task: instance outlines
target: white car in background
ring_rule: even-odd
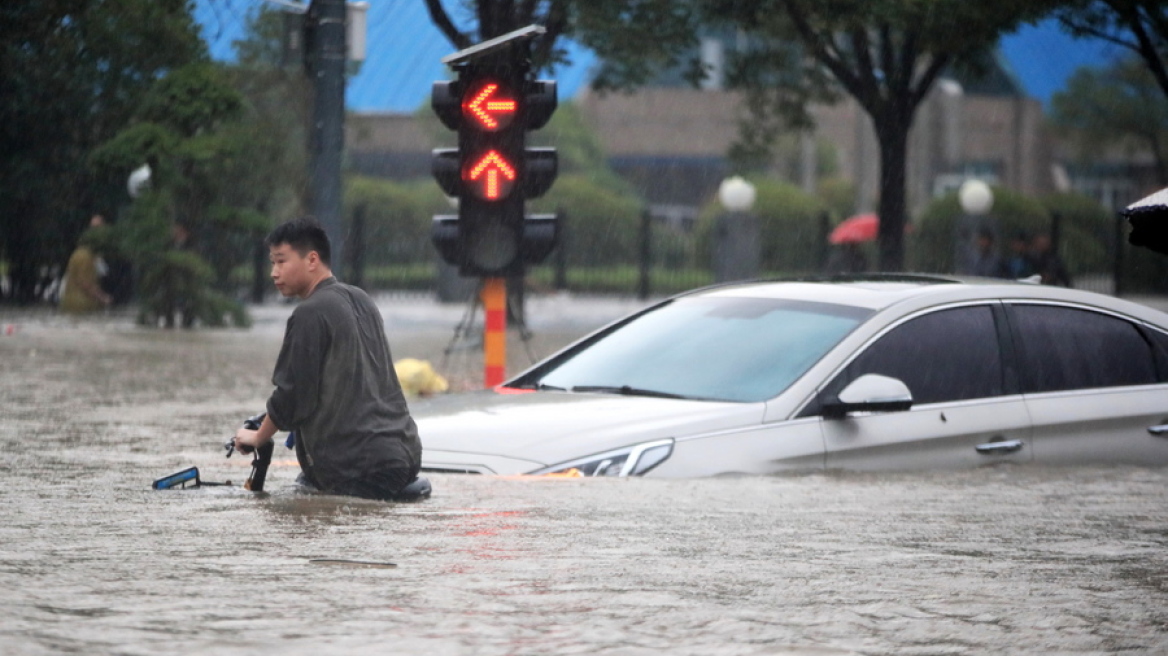
[[[905,275],[723,285],[678,295],[601,328],[493,390],[442,396],[410,403],[424,446],[424,472],[690,477],[831,469],[898,470],[973,467],[1006,463],[1120,463],[1155,466],[1168,463],[1168,315],[1131,302],[1083,291],[1003,281]]]

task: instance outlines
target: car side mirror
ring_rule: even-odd
[[[823,414],[824,418],[839,419],[856,412],[891,412],[909,410],[913,403],[912,395],[906,384],[898,379],[875,374],[866,374],[858,378],[845,387],[834,400],[826,401],[823,405]]]

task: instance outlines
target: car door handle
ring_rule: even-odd
[[[1151,435],[1163,437],[1168,436],[1168,424],[1159,424],[1161,425],[1151,426],[1147,430]]]
[[[976,446],[976,451],[983,454],[1010,453],[1021,450],[1024,445],[1023,440],[1003,440],[999,441],[993,441],[981,444]]]

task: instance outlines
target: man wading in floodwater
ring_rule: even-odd
[[[380,313],[364,290],[338,282],[330,270],[330,243],[320,224],[310,217],[282,223],[267,236],[274,284],[284,297],[299,297],[302,301],[290,316],[272,380],[275,388],[266,404],[267,414],[258,430],[238,429],[234,445],[254,448],[271,440],[278,430],[295,431],[295,449],[302,472],[300,482],[325,492],[374,499],[393,500],[418,476],[422,447],[394,369]]]

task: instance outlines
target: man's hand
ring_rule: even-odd
[[[242,453],[249,453],[260,446],[272,440],[271,436],[265,437],[261,437],[260,431],[241,428],[237,430],[234,440],[235,447]]]

